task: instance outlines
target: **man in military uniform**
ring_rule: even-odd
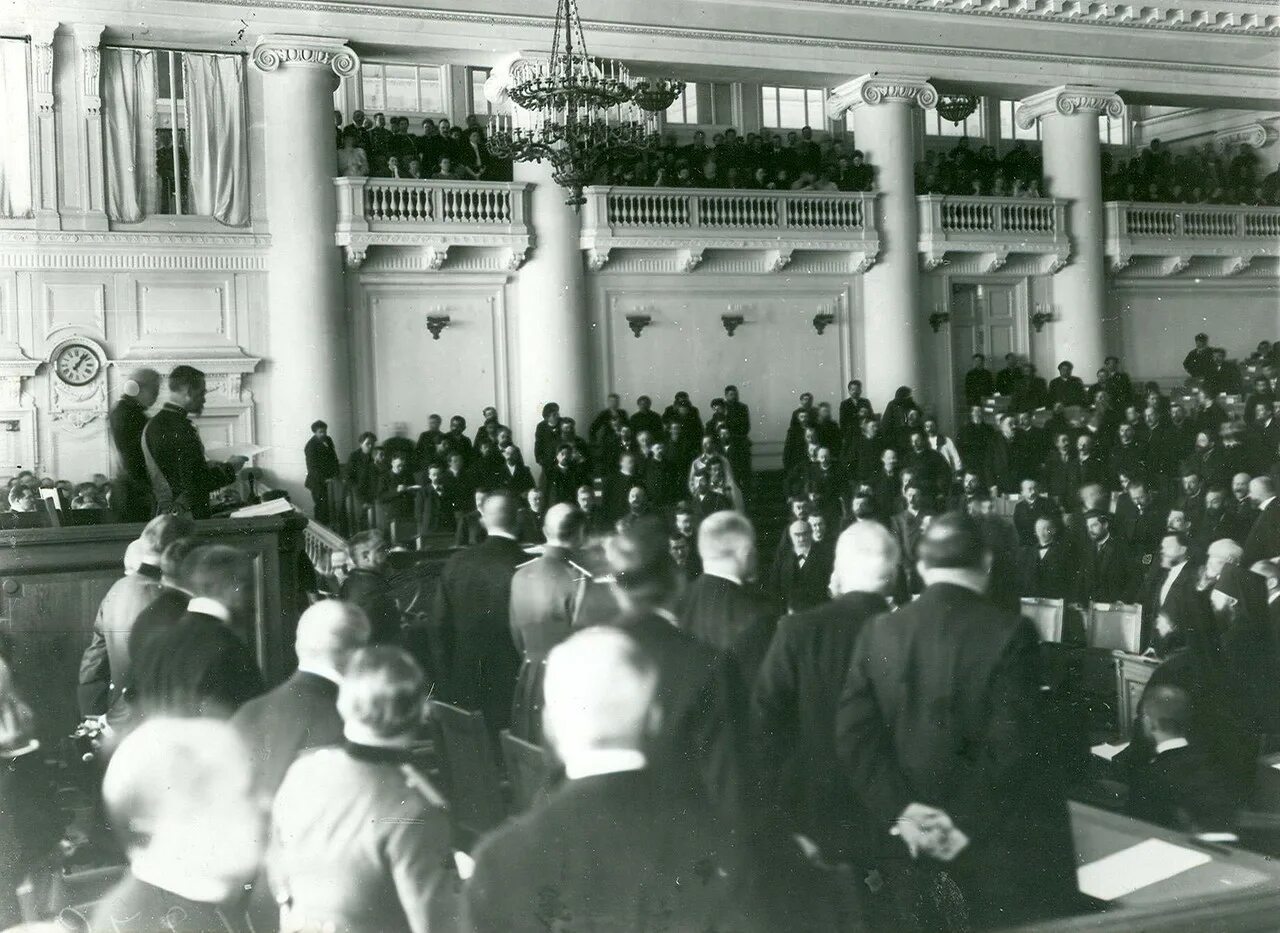
[[[234,482],[237,474],[247,461],[243,456],[232,457],[225,465],[206,462],[203,444],[190,418],[203,412],[206,394],[205,374],[192,366],[181,365],[174,368],[168,379],[169,399],[147,425],[142,435],[142,448],[158,512],[187,511],[196,519],[209,518],[209,494]]]

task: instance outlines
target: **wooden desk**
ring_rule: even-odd
[[[1157,659],[1130,654],[1120,651],[1112,651],[1115,668],[1117,707],[1117,732],[1123,741],[1129,739],[1139,702],[1152,675],[1162,662]]]
[[[1280,862],[1245,851],[1196,843],[1183,834],[1074,801],[1069,804],[1078,866],[1086,865],[1152,838],[1206,853],[1211,861],[1102,905],[1099,912],[1027,927],[1027,931],[1112,931],[1128,933],[1162,930],[1201,933],[1223,931],[1274,931],[1280,924]]]
[[[9,644],[18,689],[36,712],[38,732],[42,740],[55,742],[70,733],[79,719],[76,691],[80,658],[89,641],[100,601],[112,584],[123,575],[123,557],[128,544],[139,536],[144,524],[131,523],[69,528],[0,531],[0,636]],[[198,521],[197,536],[210,541],[234,546],[252,555],[255,579],[255,608],[250,644],[269,684],[283,680],[295,665],[293,637],[303,600],[298,581],[298,557],[302,550],[306,519],[297,513],[259,518]]]

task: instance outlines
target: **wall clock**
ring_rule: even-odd
[[[81,343],[69,343],[59,350],[53,360],[54,371],[63,382],[73,386],[84,386],[93,380],[100,372],[102,363],[96,352],[88,345]]]

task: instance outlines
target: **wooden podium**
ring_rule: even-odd
[[[124,551],[145,527],[141,522],[80,527],[0,531],[0,635],[13,664],[16,686],[37,714],[37,730],[42,741],[54,742],[71,733],[79,719],[76,691],[81,654],[89,643],[99,603],[112,584],[123,575]],[[198,521],[197,536],[210,542],[228,544],[252,555],[255,578],[255,613],[248,641],[269,685],[282,681],[296,664],[292,646],[297,619],[306,601],[299,584],[299,557],[303,552],[304,515],[296,512],[268,517]]]
[[[1161,663],[1158,659],[1131,654],[1118,650],[1112,652],[1115,673],[1117,705],[1116,709],[1118,733],[1122,740],[1128,740],[1141,697],[1154,671]]]

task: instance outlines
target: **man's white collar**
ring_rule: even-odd
[[[204,614],[217,619],[226,624],[231,624],[232,616],[230,610],[218,601],[205,597],[192,597],[187,606],[187,612]]]
[[[642,770],[647,766],[646,756],[641,752],[633,749],[591,749],[567,755],[564,765],[566,777],[571,780],[581,779],[594,776]]]

